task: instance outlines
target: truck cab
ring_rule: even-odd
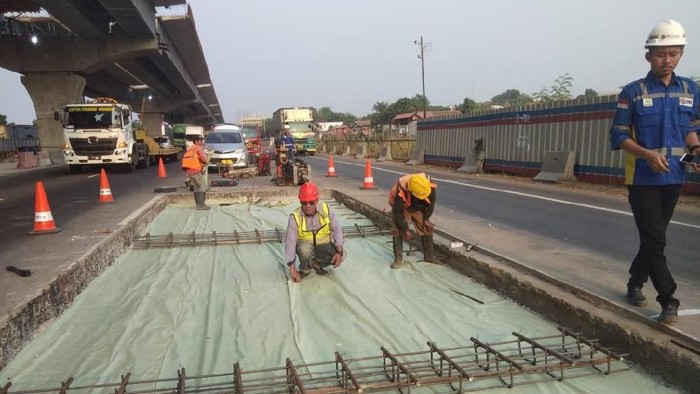
[[[131,119],[132,111],[128,105],[118,103],[114,100],[109,98],[99,98],[84,104],[72,104],[66,105],[63,111],[64,151],[64,159],[73,173],[81,172],[83,167],[90,165],[120,165],[132,173],[137,167],[146,167],[148,163],[148,149],[146,145],[136,140]]]

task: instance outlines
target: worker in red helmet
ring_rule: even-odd
[[[299,195],[300,206],[289,217],[286,235],[285,250],[285,258],[294,282],[299,282],[313,269],[319,276],[328,274],[325,268],[331,266],[338,268],[343,262],[345,255],[343,248],[343,234],[341,225],[332,208],[325,202],[319,204],[319,194],[317,186],[309,181],[300,186]],[[299,269],[296,265],[297,255],[299,259]]]

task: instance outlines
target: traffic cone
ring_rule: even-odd
[[[364,182],[360,189],[365,190],[376,190],[377,188],[374,184],[373,178],[372,174],[371,163],[369,159],[367,159],[366,164],[365,174],[364,178]]]
[[[98,203],[114,203],[115,201],[113,198],[106,173],[104,169],[101,169],[100,174],[100,183],[99,196]]]
[[[158,169],[158,173],[157,177],[160,178],[167,178],[167,176],[166,171],[164,166],[162,157],[160,157],[159,160]]]
[[[329,155],[328,167],[328,171],[326,177],[337,177],[334,166],[333,156],[331,155]]]
[[[61,231],[61,228],[57,228],[53,219],[46,195],[44,187],[41,181],[36,181],[35,217],[34,229],[27,234],[32,235],[55,233]]]

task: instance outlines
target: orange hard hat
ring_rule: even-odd
[[[299,201],[302,202],[317,201],[319,198],[319,194],[317,186],[311,182],[306,182],[300,187],[299,194]]]

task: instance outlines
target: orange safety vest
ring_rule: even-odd
[[[182,169],[185,170],[192,169],[200,171],[203,167],[198,154],[197,155],[197,150],[198,146],[193,144],[184,154],[182,160]]]
[[[408,189],[408,182],[409,178],[416,174],[407,174],[409,175],[402,176],[392,188],[389,194],[389,203],[393,208],[395,197],[398,195],[404,203],[404,208],[407,208],[411,206],[413,196]],[[436,189],[437,185],[431,181],[430,185],[432,189]],[[426,177],[430,181],[430,177],[424,173],[420,173],[419,175]],[[429,204],[431,203],[428,197],[424,200]]]

